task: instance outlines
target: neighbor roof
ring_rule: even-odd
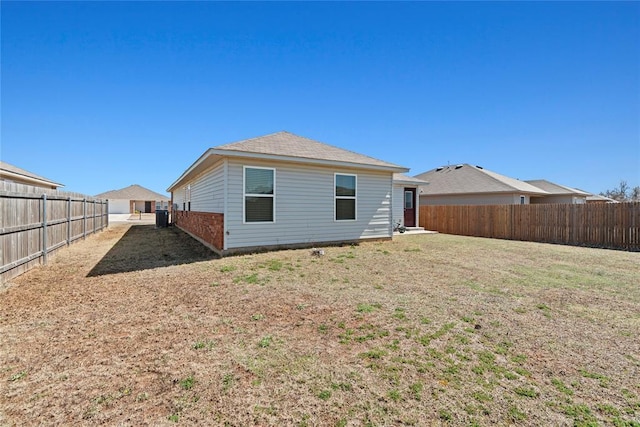
[[[52,187],[61,187],[65,185],[50,180],[50,179],[43,177],[2,161],[0,161],[0,177],[10,180],[18,180],[31,183],[36,186],[40,186],[44,185]]]
[[[586,197],[586,201],[591,202],[601,202],[614,203],[618,203],[620,202],[616,200],[608,197],[597,194],[592,194]]]
[[[209,149],[195,162],[171,185],[167,191],[171,190],[185,180],[202,172],[224,157],[246,157],[260,159],[288,161],[292,161],[312,164],[355,167],[359,168],[383,170],[391,172],[406,172],[410,169],[401,166],[303,137],[283,131],[267,135],[218,146]]]
[[[95,196],[96,198],[107,199],[118,199],[156,201],[168,201],[169,199],[167,196],[160,194],[136,184],[117,190],[113,190],[102,193]]]
[[[528,183],[487,170],[479,166],[473,166],[469,164],[459,164],[440,167],[415,176],[416,178],[428,181],[429,185],[421,187],[422,195],[468,194],[489,193],[522,193],[534,195],[547,195],[547,192]]]
[[[547,192],[553,195],[569,195],[588,196],[591,194],[581,190],[569,187],[564,186],[542,179],[536,180],[526,180],[526,182]]]

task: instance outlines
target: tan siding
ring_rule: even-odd
[[[586,197],[578,197],[570,195],[559,195],[555,196],[549,196],[533,198],[531,200],[532,204],[579,204],[586,202]]]
[[[520,204],[520,194],[508,193],[501,194],[497,193],[492,194],[478,194],[456,195],[436,195],[430,196],[420,195],[420,205],[492,205],[515,204]],[[529,195],[525,195],[525,204],[529,204],[530,200]]]

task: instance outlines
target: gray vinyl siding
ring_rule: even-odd
[[[191,185],[191,211],[203,212],[224,213],[224,161],[219,161],[213,167],[197,177],[192,181],[188,183]]]
[[[391,237],[390,222],[392,177],[391,173],[302,165],[293,163],[260,161],[237,159],[228,159],[227,210],[225,214],[226,242],[226,249],[247,247],[294,244],[311,244],[324,242],[352,240],[367,238]],[[274,223],[244,223],[243,200],[243,166],[269,167],[275,169],[275,180]],[[357,184],[356,221],[335,221],[334,204],[334,173],[357,174]]]
[[[171,193],[172,195],[173,202],[174,206],[177,210],[182,210],[183,208],[183,203],[185,202],[184,193],[185,195],[183,187],[175,190]]]
[[[490,205],[513,204],[520,204],[520,198],[521,194],[507,193],[494,193],[492,194],[477,194],[455,195],[422,195],[419,197],[420,201],[420,205]],[[530,196],[522,194],[525,198],[525,204],[530,204]]]
[[[394,184],[393,187],[393,210],[392,221],[395,225],[399,220],[404,225],[404,185]]]

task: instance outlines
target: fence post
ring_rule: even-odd
[[[96,200],[93,200],[93,234],[97,233],[96,232]]]
[[[47,239],[47,208],[46,210],[47,201],[46,194],[43,194],[42,198],[43,202],[43,210],[42,208],[43,216],[43,237],[42,241],[43,253],[43,264],[46,265],[47,263],[47,248],[48,244]]]
[[[69,246],[71,242],[71,203],[72,205],[71,197],[68,198],[67,213],[67,246]]]
[[[86,239],[86,217],[87,219],[86,210],[86,198],[84,198],[83,201],[83,240]]]
[[[106,203],[106,226],[108,229],[109,225],[109,201],[107,198]]]

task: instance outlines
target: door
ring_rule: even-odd
[[[145,201],[145,213],[152,213],[151,210],[151,202],[149,201]]]
[[[404,227],[415,227],[416,225],[415,221],[416,217],[416,199],[416,188],[404,188]]]

